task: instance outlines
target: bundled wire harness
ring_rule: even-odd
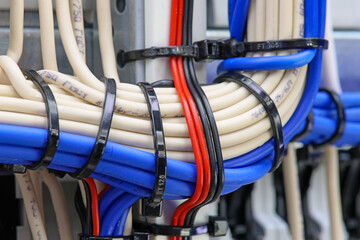
[[[76,193],[77,210],[82,221],[84,238],[89,235],[98,236],[124,236],[124,227],[132,205],[142,198],[147,198],[158,206],[162,199],[189,199],[177,208],[172,219],[172,226],[192,226],[198,210],[205,205],[215,201],[223,194],[232,192],[259,179],[278,166],[281,161],[282,149],[300,132],[305,128],[307,116],[314,104],[314,126],[311,133],[301,141],[306,144],[325,141],[337,130],[336,108],[326,93],[317,93],[320,81],[323,45],[310,49],[285,45],[303,39],[324,39],[326,0],[290,0],[229,1],[229,25],[231,36],[238,42],[257,43],[269,41],[274,44],[284,45],[267,51],[248,51],[244,56],[225,59],[219,66],[219,83],[201,86],[198,81],[194,65],[194,57],[181,53],[169,54],[174,87],[163,86],[159,83],[140,87],[132,84],[121,83],[117,73],[115,54],[113,50],[110,10],[110,1],[97,1],[97,15],[102,63],[106,79],[100,82],[90,70],[84,59],[85,40],[76,35],[84,26],[70,13],[76,1],[55,0],[55,9],[62,42],[68,59],[74,72],[74,77],[58,71],[54,41],[53,8],[51,1],[39,0],[42,54],[44,70],[37,70],[38,75],[44,82],[42,89],[48,88],[53,95],[54,101],[40,92],[34,83],[27,80],[17,64],[22,52],[24,1],[12,0],[11,5],[10,44],[7,55],[0,56],[0,131],[3,136],[0,140],[0,163],[27,166],[37,164],[52,145],[52,156],[41,162],[43,167],[76,176],[85,195],[85,204],[81,199],[80,186]],[[172,0],[169,46],[193,46],[192,33],[193,0]],[[358,96],[343,93],[341,98],[345,106],[347,120],[344,133],[335,145],[358,145],[360,139],[355,137],[358,127]],[[51,106],[58,111],[58,128],[51,128],[51,118],[55,110],[51,111]],[[163,178],[159,178],[159,151],[166,163],[162,170]],[[98,195],[102,188],[96,186],[93,178],[109,185]],[[33,233],[44,230],[31,225]],[[241,79],[253,88],[240,86]],[[267,104],[277,111],[272,115]],[[57,134],[58,140],[51,143],[51,138]],[[24,175],[16,175],[19,180],[28,176]],[[159,150],[159,138],[164,149]],[[278,129],[274,129],[275,117]],[[68,234],[62,239],[71,239]],[[154,194],[154,185],[158,192]]]

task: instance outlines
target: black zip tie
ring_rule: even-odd
[[[155,88],[160,88],[171,87],[175,87],[174,84],[173,80],[165,79],[161,80],[159,80],[151,83],[151,86]]]
[[[140,232],[134,231],[133,235],[129,236],[87,236],[81,235],[79,236],[79,240],[150,240],[150,234],[146,232]]]
[[[25,173],[26,169],[35,170],[41,168],[45,168],[49,166],[56,153],[59,142],[59,131],[60,133],[59,124],[59,119],[57,106],[55,98],[51,90],[48,85],[36,71],[28,69],[30,70],[21,70],[28,80],[31,80],[40,91],[44,100],[46,106],[48,125],[48,134],[46,146],[44,150],[43,154],[39,160],[33,164],[24,166],[17,164],[13,165],[7,164],[4,166],[10,171],[16,173]]]
[[[306,124],[302,132],[298,133],[299,134],[295,135],[291,141],[294,142],[298,141],[304,138],[312,131],[314,124],[314,115],[312,110],[307,117],[306,120]]]
[[[227,232],[228,228],[228,223],[225,218],[219,217],[210,216],[208,224],[203,225],[199,226],[189,227],[169,226],[165,225],[151,224],[144,222],[140,222],[138,221],[134,222],[134,228],[143,231],[145,231],[153,235],[168,236],[187,237],[199,235],[204,234],[209,234],[210,236],[217,237],[225,236]]]
[[[232,39],[222,40],[204,40],[196,42],[192,45],[183,46],[153,47],[145,49],[135,50],[126,52],[122,51],[118,52],[120,57],[118,63],[121,67],[125,67],[126,63],[138,60],[153,59],[163,57],[191,57],[198,61],[205,60],[224,59],[236,57],[243,57],[249,52],[263,52],[287,50],[306,49],[328,49],[328,42],[326,39],[318,38],[307,38],[269,41],[249,42],[239,42],[233,38]]]
[[[339,95],[333,91],[326,89],[321,88],[320,90],[319,88],[319,92],[324,92],[328,93],[331,98],[334,102],[336,106],[338,116],[337,121],[337,126],[336,130],[332,136],[324,142],[316,144],[312,144],[313,148],[318,148],[323,146],[327,144],[331,144],[334,143],[339,140],[342,136],[345,130],[346,120],[345,108],[343,103]]]
[[[162,202],[165,191],[166,180],[167,172],[167,161],[165,139],[163,128],[162,120],[159,103],[155,92],[153,88],[149,83],[143,82],[139,82],[138,85],[144,94],[148,106],[152,127],[153,138],[155,154],[155,161],[156,165],[155,174],[155,179],[153,192],[151,198],[144,198],[142,204],[142,214],[145,216],[151,216],[160,217],[162,214]]]
[[[251,79],[243,75],[232,72],[227,72],[217,77],[213,82],[219,83],[225,81],[230,81],[238,83],[244,87],[260,101],[267,113],[270,120],[271,126],[273,133],[274,143],[275,155],[272,167],[270,171],[271,172],[277,169],[282,162],[284,155],[285,151],[285,147],[281,119],[275,104],[269,95],[255,82]]]
[[[113,114],[116,98],[116,83],[114,79],[104,78],[99,79],[104,82],[106,91],[105,92],[105,102],[104,100],[102,115],[98,133],[96,139],[96,140],[89,157],[87,163],[83,165],[83,167],[74,173],[69,173],[69,175],[75,178],[80,179],[84,179],[90,176],[96,168],[101,159],[105,149],[107,142],[111,126]]]

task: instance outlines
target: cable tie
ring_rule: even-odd
[[[175,87],[173,80],[167,79],[162,79],[164,80],[159,80],[151,83],[151,86],[155,88],[163,88],[167,87],[171,88]]]
[[[312,131],[314,124],[314,115],[312,110],[307,117],[306,120],[306,124],[303,130],[294,136],[292,140],[290,141],[294,142],[298,141],[304,138]]]
[[[244,57],[249,52],[263,52],[287,50],[306,49],[328,49],[328,42],[326,39],[318,38],[309,38],[293,39],[268,41],[250,42],[239,42],[234,38],[224,40],[204,40],[192,43],[194,45],[159,47],[153,47],[145,49],[134,50],[126,52],[122,50],[118,53],[118,63],[120,67],[124,67],[126,63],[138,60],[152,59],[164,57],[190,57],[195,58],[196,61],[221,59],[225,59],[237,57]]]
[[[104,82],[106,91],[105,92],[105,102],[104,100],[102,115],[98,133],[96,139],[95,143],[93,147],[87,162],[81,169],[74,173],[69,173],[69,175],[75,178],[80,179],[84,179],[90,176],[96,168],[101,159],[105,149],[107,142],[111,126],[113,115],[116,97],[116,83],[114,79],[104,78],[99,79]]]
[[[79,240],[150,240],[150,234],[146,232],[139,232],[135,231],[134,230],[133,235],[129,236],[87,236],[81,235],[79,236]]]
[[[258,99],[263,106],[269,117],[273,133],[275,153],[274,159],[272,167],[270,171],[271,172],[277,169],[282,162],[284,156],[285,150],[285,145],[284,141],[283,130],[280,116],[278,111],[274,102],[268,94],[255,82],[250,78],[243,75],[232,72],[227,72],[217,77],[213,82],[218,83],[225,81],[231,81],[239,84],[246,88],[252,94]]]
[[[155,179],[153,192],[151,198],[143,198],[142,203],[142,214],[145,216],[161,217],[162,213],[162,202],[165,191],[166,180],[167,170],[167,161],[165,139],[160,108],[158,100],[155,92],[153,88],[149,83],[144,82],[140,82],[136,85],[138,85],[144,94],[148,107],[152,128],[155,156],[156,169],[155,170]]]
[[[326,89],[321,88],[323,89],[319,89],[319,92],[324,92],[328,93],[331,98],[334,102],[336,106],[338,116],[337,121],[337,126],[336,130],[330,138],[325,141],[321,143],[316,143],[311,145],[315,148],[318,148],[323,146],[327,144],[332,144],[339,140],[342,136],[345,130],[346,120],[345,108],[343,103],[339,95],[333,91]]]
[[[150,223],[136,221],[134,224],[135,229],[138,229],[142,231],[145,231],[153,235],[170,236],[175,237],[187,237],[199,235],[204,234],[208,234],[213,237],[218,237],[225,236],[227,232],[228,228],[228,223],[226,219],[221,217],[216,216],[216,217],[210,215],[208,224],[192,227],[186,227],[172,226],[153,224],[148,224]]]
[[[28,80],[31,80],[40,91],[45,102],[48,121],[48,136],[46,146],[44,150],[43,154],[39,160],[33,164],[24,166],[17,164],[4,164],[4,167],[9,171],[15,173],[25,173],[27,169],[35,170],[41,168],[45,168],[49,166],[57,150],[59,142],[59,131],[60,133],[59,124],[59,119],[57,106],[55,98],[51,90],[48,85],[36,71],[28,69],[30,70],[22,70],[23,73]]]

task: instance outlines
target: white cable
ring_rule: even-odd
[[[287,154],[284,160],[282,165],[283,171],[285,192],[285,196],[287,211],[288,220],[293,240],[304,240],[304,225],[301,205],[300,190],[299,182],[298,169],[295,149],[292,143],[289,143],[287,150]]]
[[[97,18],[98,23],[99,39],[100,48],[102,49],[101,54],[102,65],[105,77],[114,79],[118,82],[120,81],[118,76],[115,52],[113,44],[113,31],[111,21],[111,11],[110,0],[96,0]]]
[[[344,236],[342,220],[342,215],[340,193],[339,165],[338,153],[336,147],[329,145],[325,146],[325,154],[326,174],[329,205],[330,207],[331,232],[332,240],[340,240],[345,239]]]
[[[331,229],[331,236],[333,240],[345,239],[343,225],[343,220],[341,203],[341,199],[339,169],[339,161],[337,148],[328,144],[325,148],[325,164],[326,170],[327,190],[328,196],[330,217]],[[335,42],[333,36],[333,28],[331,16],[331,3],[327,3],[326,25],[325,34],[327,39],[329,40],[329,50],[324,52],[324,58],[322,82],[327,89],[334,91],[339,95],[342,91],[337,66],[335,47]]]
[[[43,179],[49,190],[55,213],[58,227],[58,231],[60,235],[61,240],[73,240],[72,230],[70,222],[70,218],[68,212],[68,208],[65,200],[64,193],[63,189],[60,182],[58,180],[54,175],[49,173],[47,169],[45,169],[40,171],[41,176]]]
[[[29,224],[31,229],[32,235],[34,240],[47,240],[47,238],[43,220],[39,208],[34,191],[34,187],[33,186],[28,173],[22,174],[15,174],[17,180],[23,197],[26,212]]]
[[[38,0],[39,10],[40,25],[41,37],[41,47],[43,66],[46,69],[51,69],[55,71],[59,71],[58,70],[56,55],[56,51],[55,44],[54,31],[53,8],[52,1],[48,0]]]
[[[11,0],[10,13],[10,27],[9,46],[6,54],[16,62],[18,62],[21,56],[23,47],[23,33],[24,11],[24,0],[13,0],[12,2]],[[0,83],[4,84],[9,84],[9,81],[3,71],[0,68]]]
[[[36,171],[31,170],[27,170],[29,174],[30,179],[34,188],[34,191],[37,203],[38,203],[39,209],[40,212],[43,220],[45,220],[44,208],[43,199],[42,181],[38,172]]]

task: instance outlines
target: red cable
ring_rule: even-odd
[[[92,212],[93,230],[93,236],[99,236],[100,232],[99,210],[98,205],[98,197],[96,184],[92,178],[89,177],[85,179],[85,180],[89,186],[91,194],[91,204]]]
[[[110,187],[111,186],[107,184],[103,189],[98,195],[98,199],[100,199]]]
[[[171,69],[174,77],[174,83],[183,107],[184,113],[188,126],[197,168],[197,179],[195,192],[192,197],[177,208],[173,216],[172,225],[179,226],[183,226],[188,211],[205,200],[210,189],[211,181],[210,174],[211,176],[210,166],[206,144],[201,123],[197,111],[196,106],[187,86],[183,67],[182,58],[170,58]],[[173,0],[172,3],[171,24],[170,35],[170,46],[175,45],[182,45],[182,29],[183,7],[183,0]],[[172,240],[181,239],[181,237],[172,237]],[[205,174],[203,173],[204,169],[205,167]]]

